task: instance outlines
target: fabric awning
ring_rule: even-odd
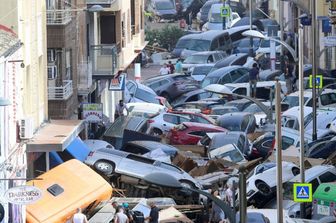
[[[179,222],[188,223],[192,223],[192,221],[187,217],[179,211],[173,207],[169,207],[169,208],[162,210],[159,213],[159,222],[162,223],[168,223]]]
[[[27,152],[41,152],[60,151],[64,151],[73,141],[84,128],[84,121],[80,120],[52,120],[44,125],[34,136],[27,144],[26,149]]]

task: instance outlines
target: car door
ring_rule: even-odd
[[[232,83],[231,77],[229,73],[224,73],[226,74],[222,74],[224,75],[219,79],[218,84],[222,84],[223,85],[228,83]]]

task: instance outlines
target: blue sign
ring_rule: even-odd
[[[310,26],[312,21],[313,20],[309,17],[304,17],[300,19],[301,24],[304,26]]]
[[[322,22],[322,32],[327,33],[331,33],[332,29],[331,22],[330,24],[330,20],[328,17],[327,19],[323,19]]]
[[[123,91],[125,89],[125,85],[126,79],[124,74],[122,74],[110,80],[109,89],[111,91]]]
[[[312,185],[309,183],[296,183],[293,185],[294,193],[294,201],[297,202],[311,202],[312,200]]]

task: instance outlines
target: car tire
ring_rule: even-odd
[[[158,129],[159,128],[154,128],[153,131],[153,135],[156,136],[161,136],[163,134],[162,130]]]
[[[300,174],[300,169],[295,167],[292,169],[293,176],[294,175],[295,176],[299,174]]]
[[[264,195],[268,195],[271,194],[271,189],[265,182],[261,181],[257,181],[256,184],[257,189]]]
[[[95,169],[100,172],[107,175],[112,174],[114,171],[114,165],[111,163],[106,161],[100,160],[101,161],[97,161],[94,165]]]

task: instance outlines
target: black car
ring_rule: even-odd
[[[256,127],[256,120],[254,115],[250,113],[242,112],[236,112],[234,113],[228,113],[221,116],[217,119],[217,125],[221,127],[226,129],[230,131],[241,131],[247,133],[252,133],[255,131]]]
[[[182,105],[186,103],[187,102],[202,100],[203,99],[208,98],[210,97],[212,93],[204,90],[203,89],[199,89],[197,90],[191,91],[183,94],[181,95],[173,101],[172,101],[171,105],[174,106],[172,107]]]
[[[259,72],[259,75],[260,81],[271,81],[275,80],[275,78],[280,76],[283,73],[279,70],[265,69],[267,70],[263,70]]]
[[[171,75],[167,75],[150,78],[143,82],[143,84],[149,87],[154,90],[157,94],[158,95],[164,97],[170,102],[177,97],[184,93],[198,89],[199,89],[199,85],[190,75],[178,74],[169,74]]]
[[[227,106],[231,106],[235,107],[240,111],[242,111],[254,102],[251,101],[246,99],[239,99],[237,100],[230,101],[225,104]]]
[[[308,152],[308,156],[309,158],[313,158],[320,159],[318,158],[326,159],[333,153],[335,152],[336,144],[336,138],[333,138],[330,140],[323,141],[311,147]]]
[[[235,53],[237,54],[233,54],[225,58],[218,61],[213,67],[210,72],[212,72],[221,68],[228,67],[228,66],[232,66],[236,65],[241,66],[245,64],[249,55],[246,53]]]
[[[275,135],[275,133],[273,132],[268,132],[258,137],[258,138],[253,141],[253,147],[252,152],[248,157],[250,160],[260,158],[258,157],[266,158],[270,155],[272,154],[273,149],[275,141],[274,139]]]
[[[177,14],[175,2],[171,0],[151,0],[147,6],[147,11],[153,12],[152,13],[154,17],[152,19],[157,21],[158,22],[162,19],[170,20],[174,20],[177,19]]]

